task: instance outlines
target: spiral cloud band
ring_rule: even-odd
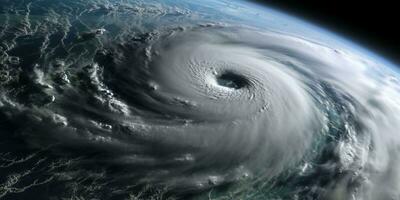
[[[91,199],[178,198],[243,199],[396,199],[400,197],[400,160],[399,156],[400,96],[397,72],[381,63],[343,46],[334,47],[303,36],[237,23],[226,14],[227,19],[213,20],[181,5],[115,1],[73,1],[71,5],[55,1],[33,1],[28,6],[20,8],[21,4],[8,2],[9,8],[24,10],[23,15],[2,7],[5,32],[1,32],[1,64],[0,117],[1,123],[0,198],[15,199],[18,194],[47,191],[41,198],[52,196]],[[54,9],[42,15],[38,14],[44,4]],[[26,48],[37,48],[34,53],[28,53]]]

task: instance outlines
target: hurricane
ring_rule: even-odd
[[[207,2],[187,1],[73,0],[8,0],[0,2],[0,149],[0,199],[113,199],[344,199],[400,199],[400,115],[400,88],[397,69],[348,43],[334,44],[335,36],[325,33],[318,35],[306,25],[298,26],[310,32],[293,31],[297,26],[290,17],[248,2],[207,0]],[[256,24],[252,17],[259,17],[268,25]]]

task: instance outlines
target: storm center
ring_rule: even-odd
[[[240,75],[236,74],[232,72],[225,72],[216,77],[217,83],[221,86],[226,87],[234,89],[239,89],[245,87],[247,84],[248,86],[248,80],[244,77]]]

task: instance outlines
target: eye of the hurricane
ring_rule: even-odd
[[[243,76],[240,75],[232,72],[224,72],[216,77],[217,83],[221,86],[234,89],[239,89],[245,87],[249,84],[248,80]]]

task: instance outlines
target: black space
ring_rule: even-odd
[[[321,26],[357,43],[397,64],[400,64],[400,5],[397,1],[381,0],[376,1],[324,0],[310,0],[306,1],[296,0],[253,0],[257,2],[264,4],[268,6],[302,18]]]

